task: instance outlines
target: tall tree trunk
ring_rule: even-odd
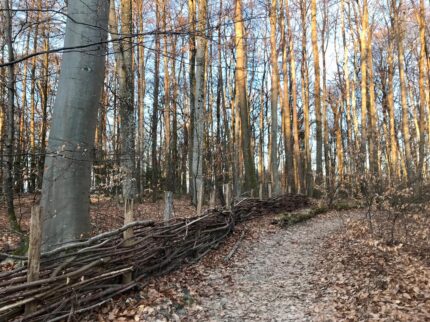
[[[394,12],[394,23],[396,27],[396,37],[398,56],[398,65],[400,81],[401,95],[402,121],[402,131],[404,143],[404,149],[406,165],[407,175],[407,179],[410,180],[412,179],[412,160],[410,139],[409,120],[408,111],[409,109],[407,101],[407,91],[405,69],[405,63],[403,43],[403,37],[402,37],[404,30],[399,13],[403,4],[401,0],[397,6],[395,1],[392,1],[392,4]]]
[[[317,19],[316,0],[311,0],[311,35],[315,77],[314,88],[315,113],[316,127],[316,172],[317,180],[320,184],[322,181],[322,163],[323,155],[322,153],[323,149],[322,126],[321,117],[320,76],[319,57],[317,25]]]
[[[49,54],[45,54],[43,61],[43,71],[42,82],[40,90],[42,101],[42,119],[40,135],[40,149],[39,147],[40,154],[38,162],[38,175],[39,181],[37,186],[40,188],[42,187],[43,167],[45,162],[46,144],[47,125],[49,90]],[[49,31],[45,27],[43,31],[44,41],[44,50],[47,51],[49,50]]]
[[[417,19],[419,23],[419,38],[420,42],[419,63],[419,98],[420,96],[419,105],[419,126],[420,130],[419,145],[419,160],[417,172],[418,181],[422,182],[424,173],[424,165],[426,154],[425,148],[426,144],[425,129],[425,114],[427,109],[426,104],[426,95],[425,91],[426,85],[426,55],[425,48],[426,44],[425,25],[425,11],[424,0],[419,0],[419,7],[417,15]]]
[[[43,248],[47,250],[66,242],[77,239],[90,232],[89,201],[90,175],[98,108],[103,85],[105,56],[105,46],[98,43],[106,41],[108,24],[109,1],[103,0],[83,0],[70,2],[68,9],[68,18],[66,28],[65,47],[88,45],[87,51],[72,51],[64,52],[58,91],[54,106],[52,125],[49,135],[48,148],[49,152],[46,156],[41,205],[43,213]]]
[[[249,122],[249,112],[247,92],[246,53],[245,46],[245,33],[242,15],[242,7],[241,0],[236,0],[235,13],[235,37],[237,57],[236,62],[235,79],[236,85],[237,107],[239,109],[241,130],[243,161],[245,173],[244,184],[244,190],[247,191],[256,190],[257,181],[256,180],[254,158],[251,148],[251,130]]]
[[[188,22],[190,27],[189,48],[189,117],[190,121],[189,128],[189,135],[188,140],[189,144],[188,157],[189,187],[189,191],[191,196],[194,204],[196,203],[195,196],[195,188],[194,184],[195,182],[192,174],[193,154],[193,147],[194,125],[195,103],[196,79],[195,73],[196,55],[196,40],[195,36],[196,28],[196,0],[188,0]]]
[[[368,42],[368,38],[367,38],[369,30],[368,25],[368,7],[367,0],[363,0],[363,8],[361,26],[360,34],[361,52],[360,56],[361,64],[361,148],[360,152],[361,162],[361,169],[362,173],[366,168],[367,158],[367,96],[367,82]]]
[[[137,82],[138,90],[138,112],[137,151],[138,155],[137,160],[138,162],[136,170],[137,183],[138,193],[142,195],[144,188],[144,152],[145,130],[144,126],[145,110],[146,79],[145,78],[145,53],[143,43],[144,43],[144,39],[143,35],[139,35],[138,42],[141,44],[138,48],[138,84]],[[144,15],[143,3],[142,1],[137,1],[138,5],[138,19],[139,33],[144,33],[144,26],[143,22],[144,20],[143,13]]]
[[[37,161],[39,157],[36,156],[36,127],[35,116],[37,107],[36,104],[36,83],[37,79],[36,75],[37,61],[37,55],[32,60],[32,66],[30,76],[31,81],[30,90],[30,102],[31,106],[30,117],[30,148],[31,150],[30,173],[29,192],[34,192],[38,183],[37,180]],[[33,52],[37,52],[38,47],[39,29],[39,22],[41,14],[42,4],[42,0],[38,0],[37,8],[38,8],[34,33],[33,38]]]
[[[368,83],[369,93],[368,97],[369,119],[369,157],[370,169],[371,173],[375,176],[380,176],[380,171],[378,158],[379,152],[379,147],[377,125],[378,122],[377,117],[375,97],[375,86],[373,76],[373,61],[372,38],[372,33],[373,32],[369,31],[368,36],[368,52],[367,57],[368,79]]]
[[[197,47],[196,54],[196,80],[195,103],[194,123],[193,146],[193,151],[192,174],[194,179],[195,195],[195,200],[199,209],[200,205],[198,204],[202,202],[201,198],[203,195],[203,144],[204,126],[205,106],[206,60],[206,55],[205,55],[207,44],[206,36],[207,0],[199,0],[198,3]]]
[[[393,57],[394,51],[394,38],[391,33],[389,37],[389,42],[387,56],[387,92],[387,101],[389,122],[390,152],[390,165],[391,181],[397,181],[400,177],[400,169],[398,161],[397,138],[395,120],[394,90],[394,61]],[[393,24],[391,29],[393,32],[394,26]],[[392,20],[392,24],[394,23]]]
[[[293,157],[292,146],[291,123],[291,117],[290,94],[289,90],[290,84],[288,76],[289,75],[288,66],[288,40],[285,26],[287,25],[284,21],[285,19],[285,9],[288,13],[287,19],[289,19],[289,13],[288,0],[282,0],[281,13],[281,35],[282,51],[282,67],[284,79],[283,80],[283,89],[282,112],[282,120],[284,136],[285,158],[285,169],[287,178],[286,183],[287,192],[291,192],[293,187],[294,180],[293,179]],[[291,29],[288,22],[288,30]]]
[[[346,38],[345,23],[345,11],[344,0],[341,0],[341,30],[342,34],[343,56],[343,70],[345,81],[345,89],[344,94],[346,118],[347,134],[347,151],[349,158],[348,165],[349,171],[348,175],[352,175],[354,166],[353,157],[354,152],[353,145],[352,137],[351,106],[351,91],[349,69],[349,51]]]
[[[327,1],[323,1],[323,25],[321,30],[321,34],[322,66],[322,83],[323,87],[322,92],[322,103],[321,101],[322,109],[321,114],[322,120],[320,125],[324,127],[323,134],[324,155],[325,175],[326,189],[332,189],[331,183],[335,181],[334,172],[331,171],[330,162],[329,130],[328,120],[327,105],[327,79],[326,56],[327,47],[326,42],[326,36],[328,24]],[[338,174],[341,183],[343,179],[343,171],[340,170]],[[338,169],[343,170],[343,163],[341,164],[338,163]],[[338,65],[338,60],[337,51],[335,47],[336,59],[336,65]],[[336,32],[334,42],[336,43]]]
[[[130,36],[133,32],[132,9],[132,0],[121,0],[120,6],[121,10],[121,32],[119,32],[119,24],[117,16],[116,18],[115,2],[111,1],[110,7],[109,26],[111,37],[115,42],[113,43],[114,47],[117,71],[119,91],[120,141],[120,174],[122,186],[122,194],[124,199],[134,199],[136,195],[135,166],[135,126],[134,103],[133,51],[132,49],[133,45]],[[125,39],[119,39],[118,34],[122,34]]]
[[[4,140],[5,150],[3,177],[3,189],[6,200],[7,211],[10,227],[14,230],[19,231],[21,230],[16,217],[13,201],[14,196],[13,187],[13,165],[14,143],[14,115],[15,93],[15,69],[13,63],[7,67],[7,77],[6,81],[7,93],[7,102],[5,110],[5,119],[6,129],[4,132],[5,136]],[[7,55],[9,62],[14,61],[14,51],[12,41],[12,28],[11,13],[9,4],[9,0],[2,0],[1,4],[4,14],[4,44],[7,49]]]
[[[160,54],[160,40],[158,35],[155,35],[155,48],[154,71],[154,76],[153,99],[153,108],[151,122],[151,168],[152,176],[151,180],[152,190],[152,200],[154,203],[157,199],[158,191],[158,171],[159,171],[157,159],[157,132],[158,120],[159,98],[159,76]],[[156,2],[156,22],[157,30],[159,29],[160,19],[158,0]]]
[[[271,147],[270,161],[271,165],[271,177],[273,192],[276,195],[280,193],[280,186],[278,168],[278,109],[279,87],[278,56],[277,51],[276,30],[277,4],[277,0],[272,0],[270,10],[270,32],[271,54],[271,65],[272,69],[271,78]]]
[[[14,174],[16,183],[15,188],[15,192],[18,193],[24,191],[24,187],[23,182],[24,178],[24,166],[23,162],[24,160],[23,155],[25,138],[24,131],[25,118],[25,114],[27,107],[27,85],[28,73],[29,61],[26,61],[24,67],[22,86],[23,90],[22,99],[22,103],[21,107],[18,112],[18,122],[19,126],[16,134],[17,140],[16,159],[15,157]],[[29,52],[30,41],[30,37],[31,33],[29,32],[26,39],[25,52],[27,56]]]
[[[164,131],[165,135],[164,146],[164,172],[166,179],[166,184],[165,191],[173,191],[173,184],[172,171],[170,171],[173,167],[171,160],[171,115],[170,117],[171,109],[170,77],[169,66],[169,55],[171,55],[169,52],[169,46],[168,37],[167,33],[164,33],[163,60],[164,88],[164,104],[163,108],[164,120]],[[162,30],[165,31],[167,30],[167,17],[168,13],[166,0],[161,0],[162,26]]]

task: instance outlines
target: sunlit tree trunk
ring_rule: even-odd
[[[380,175],[379,158],[378,159],[379,151],[379,138],[377,128],[377,124],[378,122],[377,117],[375,97],[375,88],[373,74],[373,61],[372,38],[372,34],[369,30],[369,38],[368,42],[369,44],[367,57],[368,79],[368,83],[369,93],[368,97],[369,101],[368,103],[369,111],[369,149],[370,169],[373,175],[378,176]]]
[[[48,110],[49,90],[48,91],[49,83],[49,55],[45,53],[42,65],[43,74],[42,77],[42,81],[40,84],[40,95],[42,100],[41,104],[42,110],[42,117],[40,131],[40,145],[39,150],[40,154],[38,162],[38,176],[39,180],[38,184],[38,188],[42,187],[43,168],[45,160],[46,145],[47,123]],[[49,30],[45,27],[43,28],[44,46],[44,50],[47,51],[49,50]]]
[[[288,32],[288,36],[285,29],[287,24],[284,20],[285,14],[285,10],[289,10],[288,4],[288,0],[282,0],[281,13],[281,33],[282,55],[282,69],[284,78],[283,81],[283,89],[282,112],[282,120],[284,136],[285,158],[285,169],[287,177],[286,184],[287,192],[291,192],[294,184],[293,178],[293,157],[292,146],[291,123],[291,108],[296,108],[295,106],[291,107],[290,104],[290,94],[289,89],[290,83],[288,77],[289,73],[288,68],[289,60],[288,62],[289,34]]]
[[[369,30],[368,25],[368,7],[367,0],[363,0],[362,11],[360,37],[361,51],[360,55],[361,67],[361,147],[360,151],[361,165],[361,169],[362,173],[366,168],[367,158],[367,102],[367,78],[368,46],[368,38],[367,38]]]
[[[394,53],[394,38],[392,33],[394,28],[392,25],[387,52],[387,64],[388,62],[387,71],[387,101],[389,122],[390,154],[390,169],[391,177],[392,181],[397,181],[400,177],[400,168],[398,164],[397,136],[396,131],[395,116],[394,93],[394,61],[393,57]]]
[[[392,2],[394,13],[394,23],[396,27],[396,38],[398,57],[398,65],[400,82],[401,96],[402,120],[402,131],[404,143],[404,149],[407,174],[407,178],[408,180],[412,179],[412,160],[410,138],[409,122],[407,96],[407,90],[405,70],[405,63],[403,43],[403,36],[404,30],[399,13],[402,5],[402,1],[399,1],[398,7],[394,1]]]
[[[279,82],[278,61],[276,33],[277,17],[277,0],[272,0],[270,10],[270,32],[271,54],[271,70],[272,68],[271,77],[271,151],[270,155],[271,171],[271,180],[272,188],[274,195],[279,194],[280,190],[280,186],[278,166],[278,108],[279,90],[278,86]]]
[[[419,39],[420,43],[419,60],[419,126],[420,130],[419,145],[419,160],[417,172],[418,179],[422,181],[424,173],[424,165],[426,154],[425,148],[426,144],[425,129],[425,120],[426,116],[425,114],[427,109],[426,104],[426,95],[425,91],[426,85],[426,55],[425,48],[426,44],[425,25],[425,11],[424,0],[419,0],[419,9],[417,15],[417,19],[419,23]]]
[[[247,82],[246,64],[245,37],[245,33],[242,16],[241,0],[236,0],[235,15],[235,31],[236,53],[237,53],[236,62],[235,79],[236,85],[237,107],[239,109],[240,119],[241,141],[243,157],[243,163],[245,172],[244,185],[244,190],[247,191],[256,190],[256,180],[254,160],[253,154],[251,150],[251,129],[249,123],[249,112],[246,80]]]

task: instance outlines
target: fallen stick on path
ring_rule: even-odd
[[[235,253],[239,247],[241,242],[243,239],[245,235],[246,230],[242,230],[241,236],[235,244],[231,251],[230,250],[229,254],[224,257],[224,261],[227,262],[230,260],[230,259]]]

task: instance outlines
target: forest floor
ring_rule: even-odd
[[[380,236],[369,235],[368,223],[363,210],[324,213],[306,222],[285,228],[279,227],[275,222],[279,216],[268,215],[238,225],[232,236],[216,250],[212,252],[200,262],[161,277],[153,278],[139,291],[119,297],[92,314],[84,317],[83,321],[281,321],[430,321],[430,270],[428,248],[413,248],[387,245]],[[387,224],[386,218],[380,216],[372,222],[375,229]],[[430,222],[416,222],[417,233]],[[230,259],[225,259],[237,245],[237,250]]]
[[[95,195],[91,196],[90,208],[91,224],[93,229],[91,234],[94,235],[121,227],[124,222],[123,206],[111,198]],[[39,195],[35,194],[24,194],[14,199],[15,212],[19,223],[24,235],[28,234],[31,214],[31,207],[39,202]],[[9,228],[7,213],[4,203],[0,204],[0,252],[10,252],[17,248],[20,240],[20,235]],[[163,220],[164,200],[161,199],[154,203],[146,200],[142,203],[136,203],[134,207],[134,212],[135,220],[149,220],[159,221]],[[189,217],[195,216],[195,208],[186,197],[181,197],[174,200],[174,216]]]
[[[85,321],[309,321],[430,321],[430,217],[422,215],[408,215],[396,221],[395,230],[390,229],[392,220],[389,214],[375,213],[370,223],[363,210],[345,211],[334,211],[320,215],[306,222],[284,228],[277,224],[278,215],[269,214],[237,225],[233,234],[215,250],[211,252],[198,263],[186,266],[166,275],[149,279],[141,289],[118,297],[95,311],[78,319]],[[122,221],[121,208],[112,201],[93,199],[91,207],[92,220],[96,233],[121,226]],[[149,219],[162,220],[163,206],[161,202],[136,205],[136,216],[138,220]],[[175,215],[185,217],[194,215],[194,209],[186,199],[179,199],[175,201]],[[22,211],[21,220],[25,229],[29,216],[29,206]],[[9,234],[2,244],[12,248],[16,236]],[[394,243],[390,241],[394,232],[396,239]],[[0,229],[5,229],[1,222]]]

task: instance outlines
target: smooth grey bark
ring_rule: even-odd
[[[44,250],[52,249],[57,245],[77,239],[90,231],[89,204],[90,174],[93,157],[93,151],[98,108],[103,86],[105,59],[105,43],[107,36],[109,0],[82,0],[69,2],[68,17],[64,46],[68,47],[95,44],[84,51],[64,52],[58,91],[54,104],[52,121],[45,163],[41,202],[43,219],[43,235],[42,246]]]

